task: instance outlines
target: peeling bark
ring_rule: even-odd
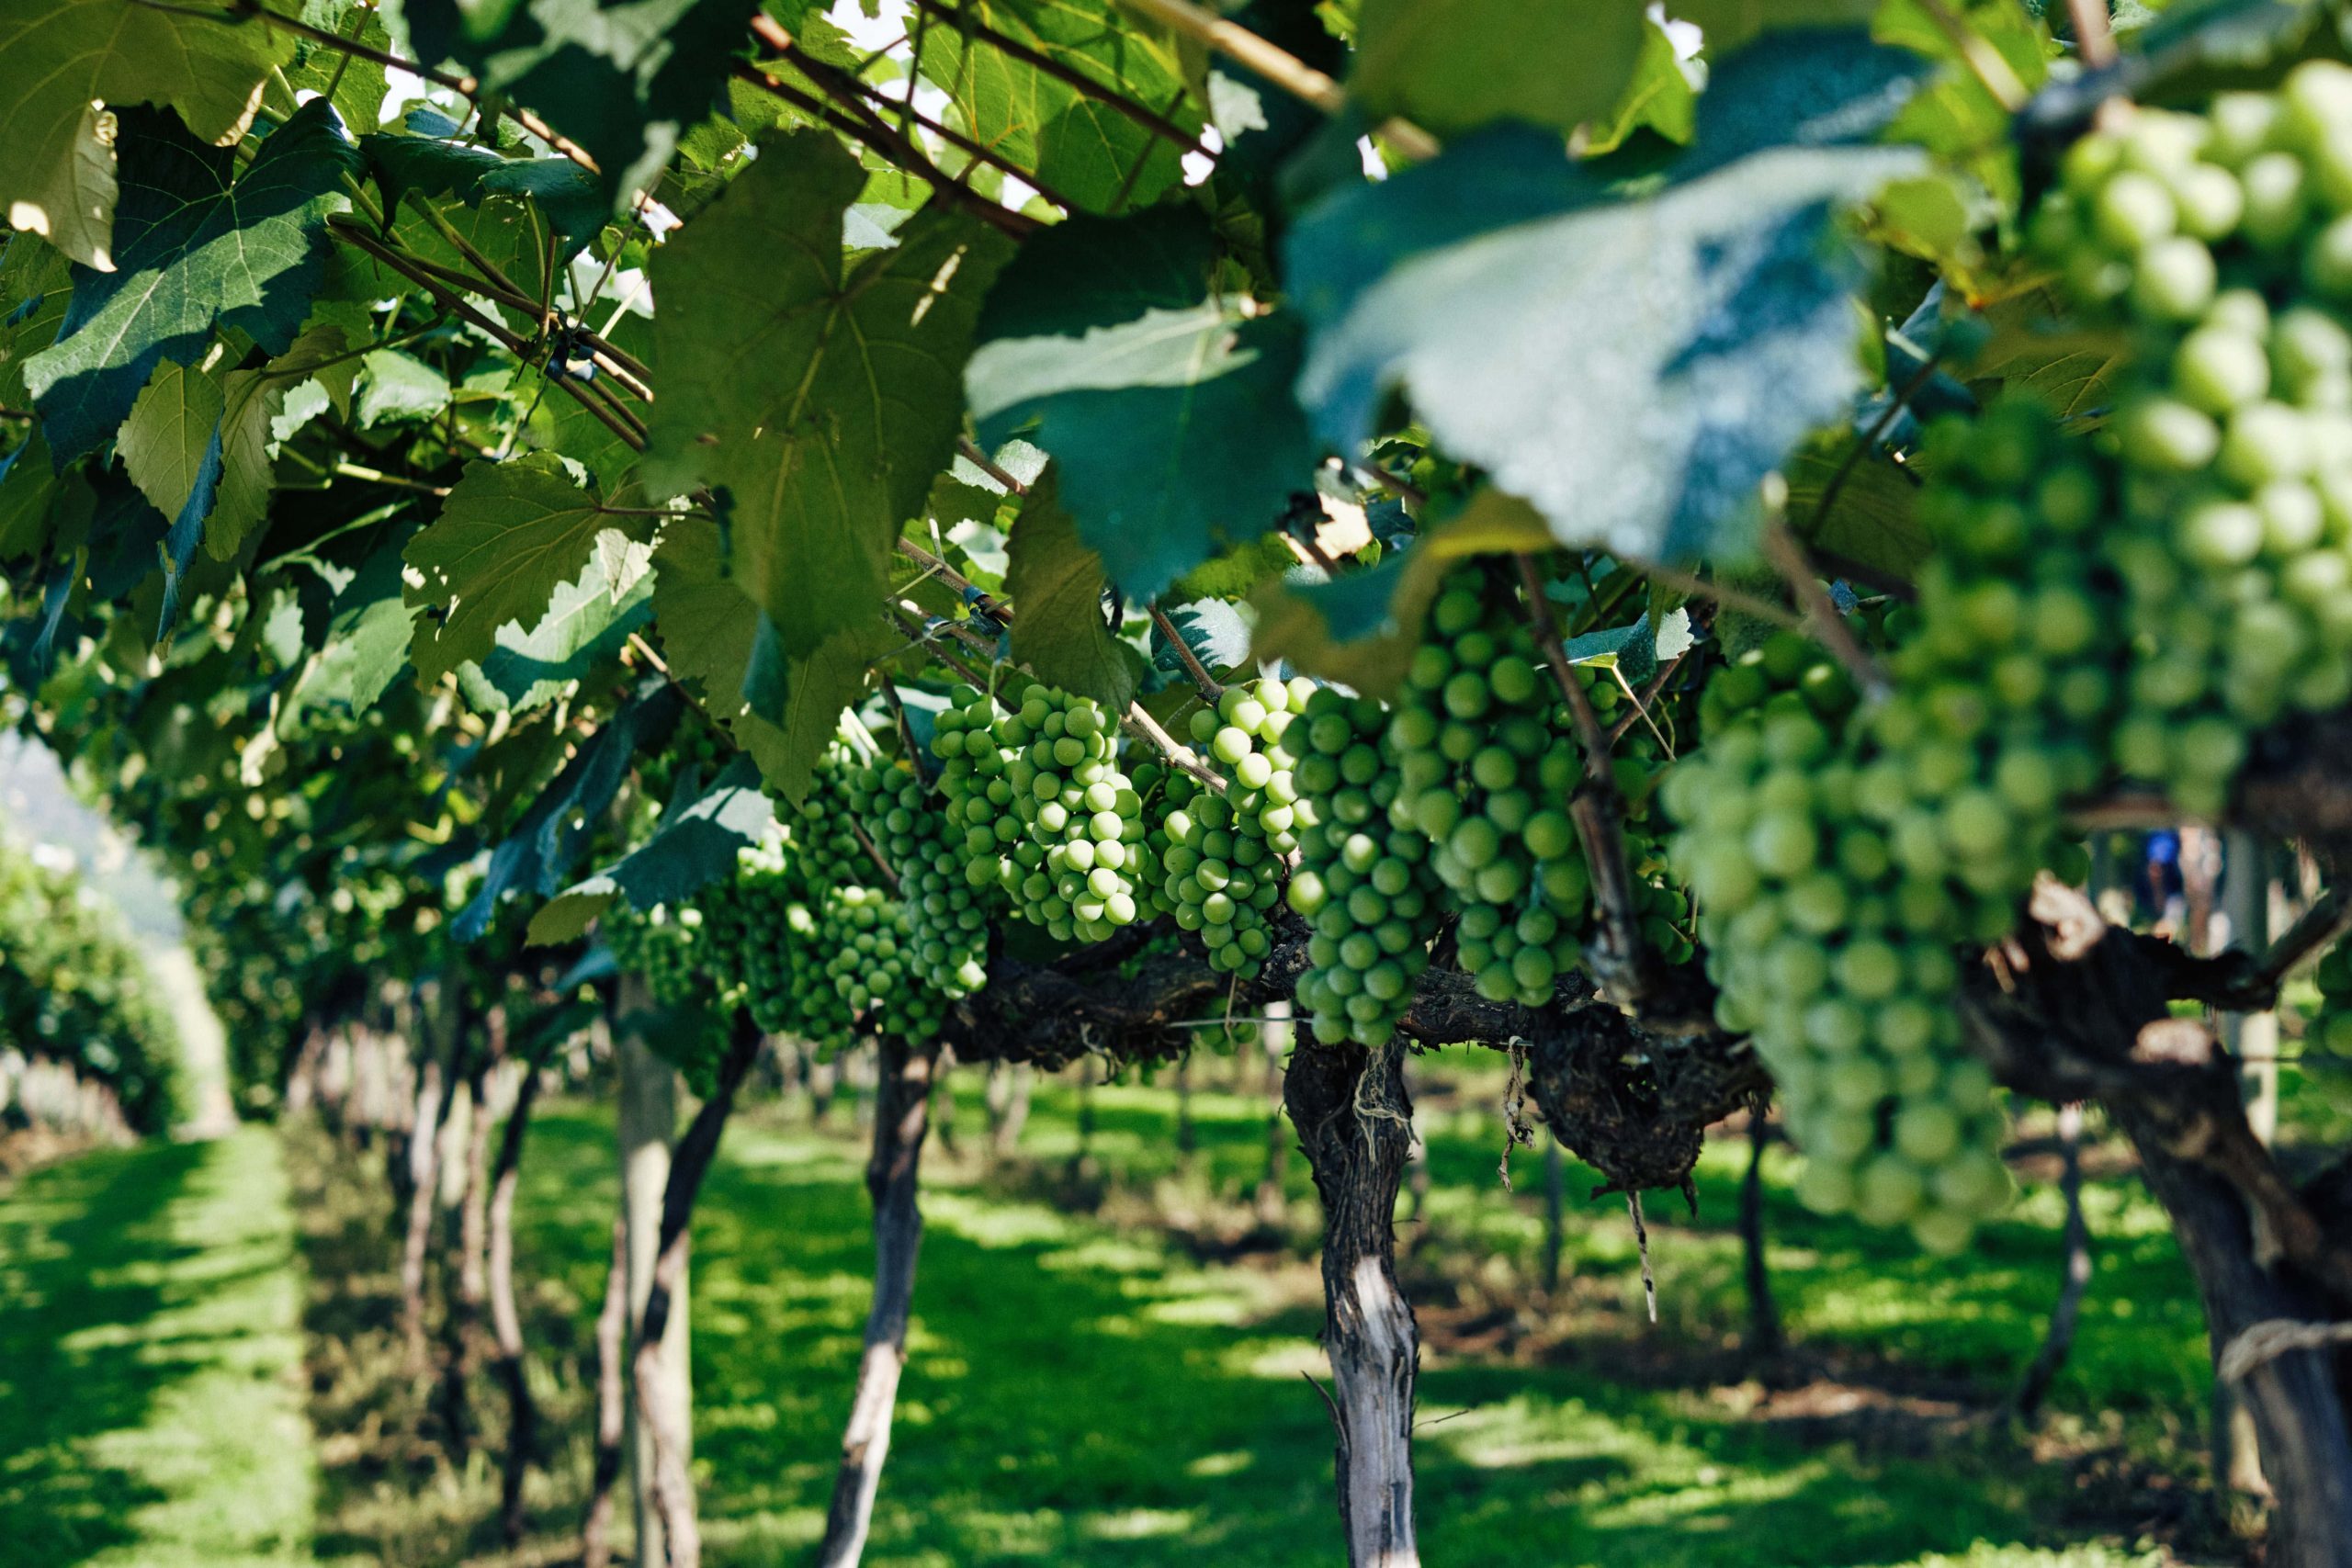
[[[922,1232],[919,1195],[920,1165],[938,1047],[886,1038],[881,1047],[877,1112],[865,1183],[874,1207],[876,1263],[874,1292],[857,1384],[843,1439],[842,1455],[818,1560],[821,1568],[851,1568],[861,1561],[890,1439],[896,1393],[900,1381]]]
[[[597,1415],[590,1503],[582,1527],[582,1568],[611,1568],[610,1529],[614,1511],[614,1491],[623,1466],[628,1405],[623,1365],[628,1310],[628,1230],[624,1215],[615,1214],[612,1248],[604,1300],[596,1323],[597,1376]]]
[[[521,1542],[527,1524],[524,1505],[524,1483],[537,1447],[537,1410],[529,1389],[525,1341],[514,1288],[514,1208],[519,1182],[519,1162],[537,1092],[538,1073],[526,1071],[502,1135],[487,1219],[487,1291],[496,1351],[495,1373],[506,1393],[509,1411],[507,1439],[502,1465],[502,1534],[510,1547]]]
[[[686,1404],[671,1386],[672,1373],[662,1343],[684,1283],[692,1213],[742,1081],[757,1054],[760,1035],[741,1015],[712,1092],[676,1145],[662,1198],[659,1247],[632,1359],[632,1378],[640,1427],[651,1439],[651,1496],[670,1568],[700,1568],[701,1545],[690,1471],[689,1435],[680,1420]]]
[[[1285,1077],[1285,1101],[1306,1153],[1325,1213],[1322,1268],[1327,1306],[1325,1341],[1333,1377],[1331,1412],[1338,1436],[1335,1461],[1338,1501],[1351,1568],[1413,1568],[1419,1562],[1414,1529],[1410,1443],[1418,1360],[1418,1326],[1395,1274],[1394,1212],[1410,1141],[1410,1108],[1401,1069],[1402,1045],[1394,1043],[1376,1054],[1356,1045],[1302,1045]]]

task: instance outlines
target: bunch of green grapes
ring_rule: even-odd
[[[836,888],[825,897],[816,933],[823,971],[845,1011],[876,1032],[917,1040],[933,1038],[944,1023],[944,1005],[938,993],[920,981],[912,931],[903,904],[874,887],[848,886]]]
[[[757,843],[739,850],[735,871],[728,880],[705,890],[700,898],[709,953],[707,974],[722,987],[740,989],[741,999],[763,1032],[790,1034],[828,1047],[848,1040],[853,1021],[825,972],[814,897],[797,864],[798,847],[788,829],[778,824]]]
[[[2313,976],[2320,992],[2320,1006],[2308,1025],[2306,1038],[2313,1046],[2330,1055],[2340,1058],[2352,1057],[2352,942],[2339,942],[2322,958]]]
[[[852,782],[865,766],[861,753],[838,738],[820,758],[807,792],[799,803],[782,807],[777,814],[789,827],[795,846],[791,869],[811,897],[832,886],[868,883],[878,874],[873,857],[858,838],[859,813]]]
[[[695,905],[659,906],[640,913],[623,901],[614,904],[600,919],[601,931],[619,969],[642,976],[656,1000],[667,1007],[702,997],[710,948],[705,938],[703,911]]]
[[[1036,682],[1026,686],[1014,711],[991,716],[986,702],[965,705],[944,714],[933,745],[941,761],[950,823],[962,830],[976,880],[987,867],[1017,912],[1063,941],[1100,942],[1141,914],[1140,889],[1150,880],[1141,795],[1116,764],[1114,726],[1097,703]]]
[[[1396,825],[1417,830],[1431,842],[1430,867],[1457,901],[1459,964],[1487,999],[1539,1006],[1551,999],[1557,976],[1577,964],[1589,911],[1590,878],[1580,839],[1565,807],[1581,778],[1581,754],[1560,713],[1558,693],[1539,669],[1541,655],[1511,593],[1487,588],[1476,568],[1451,576],[1432,605],[1385,735],[1401,779],[1390,816]],[[1351,765],[1359,773],[1377,765],[1368,746]]]
[[[915,976],[925,989],[952,1000],[978,991],[987,980],[988,921],[1000,903],[993,886],[977,886],[965,875],[959,834],[950,828],[939,800],[910,767],[876,761],[858,770],[851,778],[851,797],[874,842],[898,878]]]
[[[932,750],[941,764],[939,790],[947,839],[959,849],[965,880],[975,891],[1000,890],[1018,880],[1019,873],[1012,858],[1012,848],[1023,836],[1023,823],[1013,808],[1012,786],[1006,772],[1012,757],[993,733],[999,711],[992,698],[967,688],[957,693],[935,721]]]
[[[2082,444],[2062,440],[2046,409],[2018,400],[1931,430],[1926,449],[1934,480],[1920,507],[1941,548],[1921,572],[1916,625],[1891,660],[1897,690],[1861,716],[1847,674],[1801,637],[1784,632],[1716,675],[1702,701],[1707,744],[1667,781],[1667,806],[1684,826],[1674,852],[1702,908],[1724,1027],[1751,1032],[1779,1085],[1793,1134],[1807,1155],[1806,1201],[1882,1224],[1908,1222],[1925,1246],[1951,1251],[2009,1190],[1998,1153],[2006,1125],[1988,1071],[1962,1049],[1959,953],[2011,931],[2037,871],[2080,857],[2063,831],[2061,803],[2096,789],[2106,776],[2104,745],[2132,662],[2124,630],[2106,610],[2120,591],[2096,527],[2114,503],[2103,468]]]
[[[1300,861],[1289,878],[1287,901],[1310,925],[1306,969],[1296,985],[1295,1002],[1311,1013],[1314,1036],[1328,1044],[1351,1039],[1373,1048],[1385,1043],[1410,1006],[1414,983],[1430,962],[1430,946],[1445,919],[1444,888],[1434,871],[1432,846],[1402,808],[1404,782],[1387,741],[1389,716],[1379,703],[1324,687],[1310,692],[1276,748],[1289,764],[1298,796],[1292,814]]]
[[[1286,857],[1298,847],[1298,794],[1289,752],[1280,744],[1316,689],[1305,677],[1288,683],[1270,678],[1224,690],[1215,706],[1194,712],[1190,728],[1227,783],[1223,793],[1212,790],[1179,768],[1167,771],[1164,810],[1155,817],[1167,842],[1158,854],[1162,872],[1161,898],[1181,928],[1201,932],[1213,967],[1248,979],[1256,976],[1272,944],[1268,914],[1281,897],[1281,878]]]
[[[2352,696],[2352,183],[2342,168],[2352,125],[2352,67],[2313,61],[2297,67],[2277,92],[2221,94],[2201,115],[2138,110],[2117,130],[2086,138],[2068,151],[2061,186],[2036,214],[2031,237],[2088,316],[2132,333],[2136,356],[2118,390],[2112,450],[2125,468],[2124,502],[2105,551],[2126,585],[2125,612],[2140,652],[2111,747],[2124,773],[2162,784],[2187,812],[2218,812],[2245,757],[2247,734],[2294,710],[2331,709]]]

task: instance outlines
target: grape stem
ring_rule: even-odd
[[[906,708],[893,681],[886,676],[880,682],[881,693],[893,716],[894,723],[903,751],[918,780],[928,785],[933,781],[927,767],[925,751],[916,745]]]
[[[1608,739],[1612,748],[1635,724],[1647,720],[1649,706],[1681,668],[1689,657],[1687,650],[1678,655],[1655,675],[1634,697],[1634,712],[1620,719],[1608,732]]]
[[[1164,638],[1170,643],[1196,689],[1204,702],[1214,705],[1221,698],[1224,688],[1210,673],[1169,616],[1155,601],[1149,607],[1148,614]]]
[[[1886,673],[1860,644],[1850,626],[1838,613],[1805,549],[1785,521],[1785,483],[1770,486],[1769,514],[1758,540],[1763,552],[1788,582],[1804,610],[1810,631],[1847,670],[1871,703],[1883,702],[1894,689]]]
[[[863,825],[853,813],[844,813],[858,841],[875,865],[894,899],[903,898],[902,888],[895,873],[886,861]]]
[[[958,436],[958,453],[1011,494],[1025,495],[1029,488],[1012,474],[995,462],[984,449],[967,437]]]
[[[1973,30],[1941,0],[1917,0],[1920,7],[1953,45],[1966,67],[2007,114],[2015,115],[2031,96],[2007,60],[1984,38]]]
[[[1523,552],[1514,556],[1522,590],[1523,614],[1568,708],[1585,761],[1586,783],[1569,801],[1570,815],[1578,827],[1593,884],[1593,897],[1601,916],[1595,978],[1606,976],[1612,990],[1636,985],[1642,969],[1643,945],[1622,831],[1623,806],[1611,761],[1611,743],[1568,660],[1545,593],[1542,570],[1533,556]]]
[[[2068,0],[2068,9],[2073,24],[2079,58],[2086,70],[2098,70],[2114,63],[2118,57],[2118,51],[2112,36],[2108,0]]]

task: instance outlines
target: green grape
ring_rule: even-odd
[[[976,886],[964,874],[960,841],[930,788],[909,768],[876,761],[860,769],[851,779],[851,794],[860,821],[896,876],[911,952],[913,976],[923,988],[946,1000],[969,996],[986,985],[989,920],[1003,903],[994,886]]]
[[[961,836],[969,877],[976,886],[993,879],[1014,911],[1064,941],[1098,942],[1141,917],[1156,872],[1145,826],[1142,794],[1115,762],[1114,724],[1093,701],[1033,682],[1021,693],[1018,707],[999,715],[987,699],[975,697],[943,713],[933,748],[942,762],[948,826]]]
[[[1413,985],[1430,963],[1430,946],[1445,919],[1444,890],[1431,865],[1432,847],[1427,836],[1398,816],[1406,782],[1387,739],[1392,723],[1378,703],[1295,680],[1287,690],[1293,719],[1273,746],[1298,790],[1292,820],[1299,857],[1285,895],[1290,908],[1309,922],[1308,965],[1297,984],[1295,999],[1311,1016],[1313,1033],[1327,1043],[1351,1039],[1373,1047],[1387,1043],[1411,1002]]]
[[[1156,854],[1161,875],[1157,905],[1170,912],[1180,928],[1200,933],[1214,969],[1247,979],[1256,977],[1272,943],[1268,914],[1283,895],[1283,865],[1299,843],[1299,803],[1291,755],[1283,743],[1314,689],[1311,682],[1267,679],[1227,688],[1214,708],[1196,710],[1191,722],[1193,739],[1207,748],[1227,787],[1218,793],[1182,769],[1167,769],[1152,818],[1161,838]]]
[[[2163,787],[2186,814],[2218,813],[2245,758],[2247,737],[2291,712],[2333,709],[2352,695],[2352,184],[2343,169],[2352,68],[2320,60],[2298,65],[2275,92],[2220,94],[2202,114],[2141,111],[2119,128],[2086,138],[2068,154],[2066,177],[2033,220],[2033,245],[2068,278],[2076,306],[2097,326],[2129,330],[2142,348],[2115,388],[2120,416],[2107,447],[2120,468],[2125,502],[2104,531],[2106,562],[2120,581],[2119,608],[2139,654],[2105,748],[2121,773]],[[2167,212],[2178,232],[2155,234]]]

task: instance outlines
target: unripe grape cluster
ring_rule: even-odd
[[[1430,964],[1430,945],[1443,923],[1445,908],[1428,839],[1397,813],[1402,780],[1386,744],[1388,715],[1379,703],[1324,687],[1311,692],[1280,741],[1299,793],[1294,816],[1300,861],[1287,886],[1289,906],[1309,921],[1308,966],[1297,983],[1296,1003],[1311,1013],[1314,1036],[1328,1044],[1351,1039],[1373,1048],[1386,1043],[1411,1002],[1414,982]]]
[[[860,769],[851,779],[852,804],[898,880],[914,976],[924,988],[947,1000],[971,995],[986,983],[989,917],[1002,903],[993,887],[977,886],[965,875],[960,837],[949,828],[941,798],[908,767],[876,761]]]
[[[1097,703],[1035,682],[1024,689],[1014,712],[998,714],[991,700],[977,694],[941,714],[933,741],[950,826],[961,833],[974,881],[992,875],[1016,912],[1064,941],[1099,942],[1142,913],[1140,890],[1151,880],[1141,796],[1115,761],[1115,727]]]
[[[817,924],[817,946],[824,974],[847,1014],[863,1019],[873,1032],[916,1040],[935,1036],[944,1020],[944,1005],[936,990],[920,982],[911,929],[901,903],[876,888],[854,885],[837,887],[826,895]]]
[[[848,1043],[854,1021],[825,974],[818,912],[823,897],[806,877],[801,848],[789,830],[778,824],[759,843],[740,849],[733,876],[703,891],[699,900],[710,951],[706,973],[711,984],[741,989],[741,1001],[763,1032],[790,1034],[827,1049]]]
[[[1590,878],[1584,849],[1565,807],[1581,778],[1582,757],[1559,712],[1560,701],[1518,604],[1510,592],[1487,586],[1475,568],[1452,575],[1432,604],[1385,734],[1400,778],[1392,820],[1426,837],[1432,846],[1430,865],[1460,908],[1458,962],[1487,999],[1539,1006],[1550,999],[1558,976],[1577,964],[1590,908]],[[1342,773],[1374,766],[1367,747],[1341,757]]]
[[[2352,1059],[2352,942],[2339,942],[2322,958],[2313,975],[2321,995],[2320,1008],[2309,1021],[2306,1037],[2312,1045],[2329,1056],[2340,1059]]]
[[[1270,678],[1226,688],[1214,707],[1196,710],[1190,722],[1192,736],[1208,754],[1227,786],[1220,794],[1179,768],[1167,771],[1159,824],[1166,840],[1159,854],[1162,875],[1159,900],[1182,929],[1200,933],[1214,969],[1245,978],[1256,977],[1272,943],[1268,914],[1280,899],[1285,860],[1299,845],[1300,810],[1291,756],[1281,743],[1317,688],[1304,677],[1289,683]]]
[[[2033,220],[2035,248],[2064,266],[2066,287],[2086,315],[2132,333],[2134,359],[2118,389],[2113,449],[2125,469],[2124,503],[2106,550],[2126,586],[2125,616],[2142,649],[2111,748],[2124,773],[2162,784],[2186,812],[2217,813],[2245,756],[2247,734],[2291,711],[2333,708],[2352,696],[2352,67],[2315,61],[2297,67],[2277,92],[2221,94],[2201,115],[2139,110],[2117,129],[2085,138],[2067,152],[2061,185]]]
[[[702,911],[694,905],[659,906],[640,913],[623,903],[617,903],[601,918],[600,929],[620,969],[642,976],[656,1001],[667,1007],[693,999],[702,991],[708,950],[704,937]]]

